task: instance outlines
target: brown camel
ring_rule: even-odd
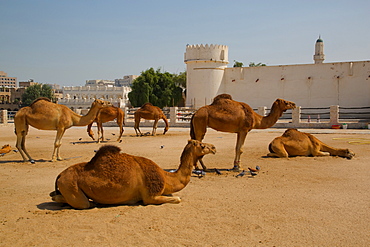
[[[219,131],[233,133],[237,133],[237,141],[236,143],[234,165],[233,170],[238,172],[241,168],[240,163],[240,157],[242,153],[242,148],[249,131],[253,129],[265,129],[273,126],[286,110],[295,108],[296,107],[295,103],[281,99],[277,99],[272,106],[268,116],[262,116],[254,112],[252,108],[246,103],[234,101],[230,94],[223,94],[216,96],[212,104],[204,106],[197,110],[192,117],[190,135],[192,139],[202,141],[207,130],[207,126]],[[204,170],[207,169],[201,158],[200,162]]]
[[[29,106],[21,108],[16,114],[14,118],[15,132],[17,136],[17,141],[16,146],[22,156],[24,161],[27,161],[26,155],[30,162],[34,164],[34,161],[26,150],[25,143],[27,133],[30,125],[35,128],[42,130],[57,130],[56,138],[54,144],[54,149],[51,161],[62,160],[59,151],[61,144],[61,140],[65,131],[72,126],[85,126],[91,123],[95,118],[99,110],[104,107],[112,105],[110,103],[97,99],[92,103],[91,108],[87,114],[88,115],[82,116],[78,115],[66,106],[54,103],[53,103],[47,98],[38,98]]]
[[[352,151],[348,149],[344,149],[334,148],[322,142],[314,136],[308,133],[301,132],[296,129],[287,129],[282,136],[275,138],[269,145],[269,149],[270,153],[267,155],[270,157],[284,157],[286,158],[290,156],[326,156],[330,155],[343,157],[348,159],[352,159],[355,155]]]
[[[94,140],[95,140],[93,131],[91,129],[92,126],[95,121],[97,123],[98,133],[98,138],[97,142],[104,141],[103,123],[111,121],[113,121],[115,118],[119,127],[120,133],[118,138],[117,141],[121,141],[120,140],[124,131],[123,126],[125,125],[124,120],[124,113],[122,109],[118,107],[112,106],[110,107],[106,107],[99,110],[98,114],[95,119],[94,122],[90,123],[87,128],[88,135]]]
[[[138,136],[140,132],[141,137],[143,135],[139,129],[140,119],[143,118],[147,120],[154,120],[152,135],[155,136],[158,123],[158,122],[161,118],[165,122],[165,126],[163,134],[164,134],[168,131],[169,127],[168,121],[162,110],[158,107],[154,106],[150,103],[146,103],[140,107],[134,114],[135,122],[134,128],[137,135]]]
[[[134,156],[124,153],[120,153],[120,148],[112,145],[106,145],[100,148],[96,154],[89,162],[81,163],[71,166],[58,175],[55,184],[55,191],[50,193],[52,200],[61,203],[67,203],[77,209],[86,209],[94,206],[94,203],[107,204],[134,204],[142,200],[144,204],[180,203],[181,199],[177,197],[168,196],[171,194],[180,191],[189,183],[193,168],[199,157],[207,154],[216,152],[215,147],[211,144],[202,143],[195,140],[189,140],[182,153],[178,169],[174,172],[167,172],[162,169],[154,162],[144,157]]]

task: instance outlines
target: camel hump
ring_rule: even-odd
[[[148,106],[153,106],[153,104],[149,102],[145,103],[141,106],[143,107]]]
[[[297,129],[293,128],[290,128],[288,129],[284,132],[282,136],[287,137],[291,136],[291,135],[296,133],[299,132]]]
[[[36,99],[30,104],[30,106],[39,101],[44,100],[50,102],[52,101],[48,98],[44,97],[40,97]]]
[[[229,94],[219,94],[221,95],[217,95],[214,99],[212,103],[213,104],[217,103],[219,100],[223,99],[227,99],[232,100],[232,96]]]
[[[106,156],[110,154],[119,154],[121,150],[118,146],[110,145],[104,145],[96,152],[95,156],[91,159],[89,163],[92,164],[94,164],[96,160],[100,158],[101,157]]]

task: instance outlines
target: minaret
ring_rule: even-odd
[[[319,39],[317,39],[315,46],[315,53],[313,57],[314,59],[315,64],[319,64],[323,63],[324,59],[325,59],[324,50],[324,45],[323,41],[319,35]]]

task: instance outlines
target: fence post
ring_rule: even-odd
[[[177,121],[176,122],[177,116],[176,117],[177,111],[177,107],[170,107],[170,112],[169,110],[170,118],[170,123],[173,127],[175,125]]]
[[[300,106],[296,107],[296,108],[292,110],[292,123],[295,127],[296,126],[301,122],[301,107]]]
[[[0,123],[3,124],[8,124],[8,111],[6,110],[0,110]]]
[[[264,106],[262,107],[258,107],[258,114],[262,116],[266,116],[266,109],[268,109]]]
[[[124,114],[124,123],[127,123],[128,116],[127,111],[128,113],[127,108],[128,107],[123,107],[121,108]]]
[[[338,124],[339,122],[339,106],[337,105],[333,105],[331,106],[330,107],[330,124]]]

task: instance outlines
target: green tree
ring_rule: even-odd
[[[243,67],[243,63],[241,62],[237,62],[239,61],[234,60],[234,64],[233,67]]]
[[[261,63],[257,63],[257,64],[253,62],[250,62],[249,65],[249,67],[253,67],[266,66],[266,64]]]
[[[22,102],[21,106],[24,107],[24,106],[28,106],[36,99],[40,97],[45,97],[51,99],[49,100],[54,100],[54,95],[51,86],[44,84],[36,84],[27,88],[22,96]]]
[[[139,107],[145,103],[149,102],[161,108],[168,106],[175,106],[182,98],[182,88],[176,84],[182,81],[178,78],[184,75],[175,75],[168,72],[162,73],[159,69],[155,70],[151,67],[149,70],[143,71],[139,77],[135,79],[133,83],[132,90],[128,95],[129,99],[131,103],[134,107]]]
[[[186,88],[186,71],[184,72],[180,72],[179,74],[175,74],[174,77],[175,85],[184,89]]]

